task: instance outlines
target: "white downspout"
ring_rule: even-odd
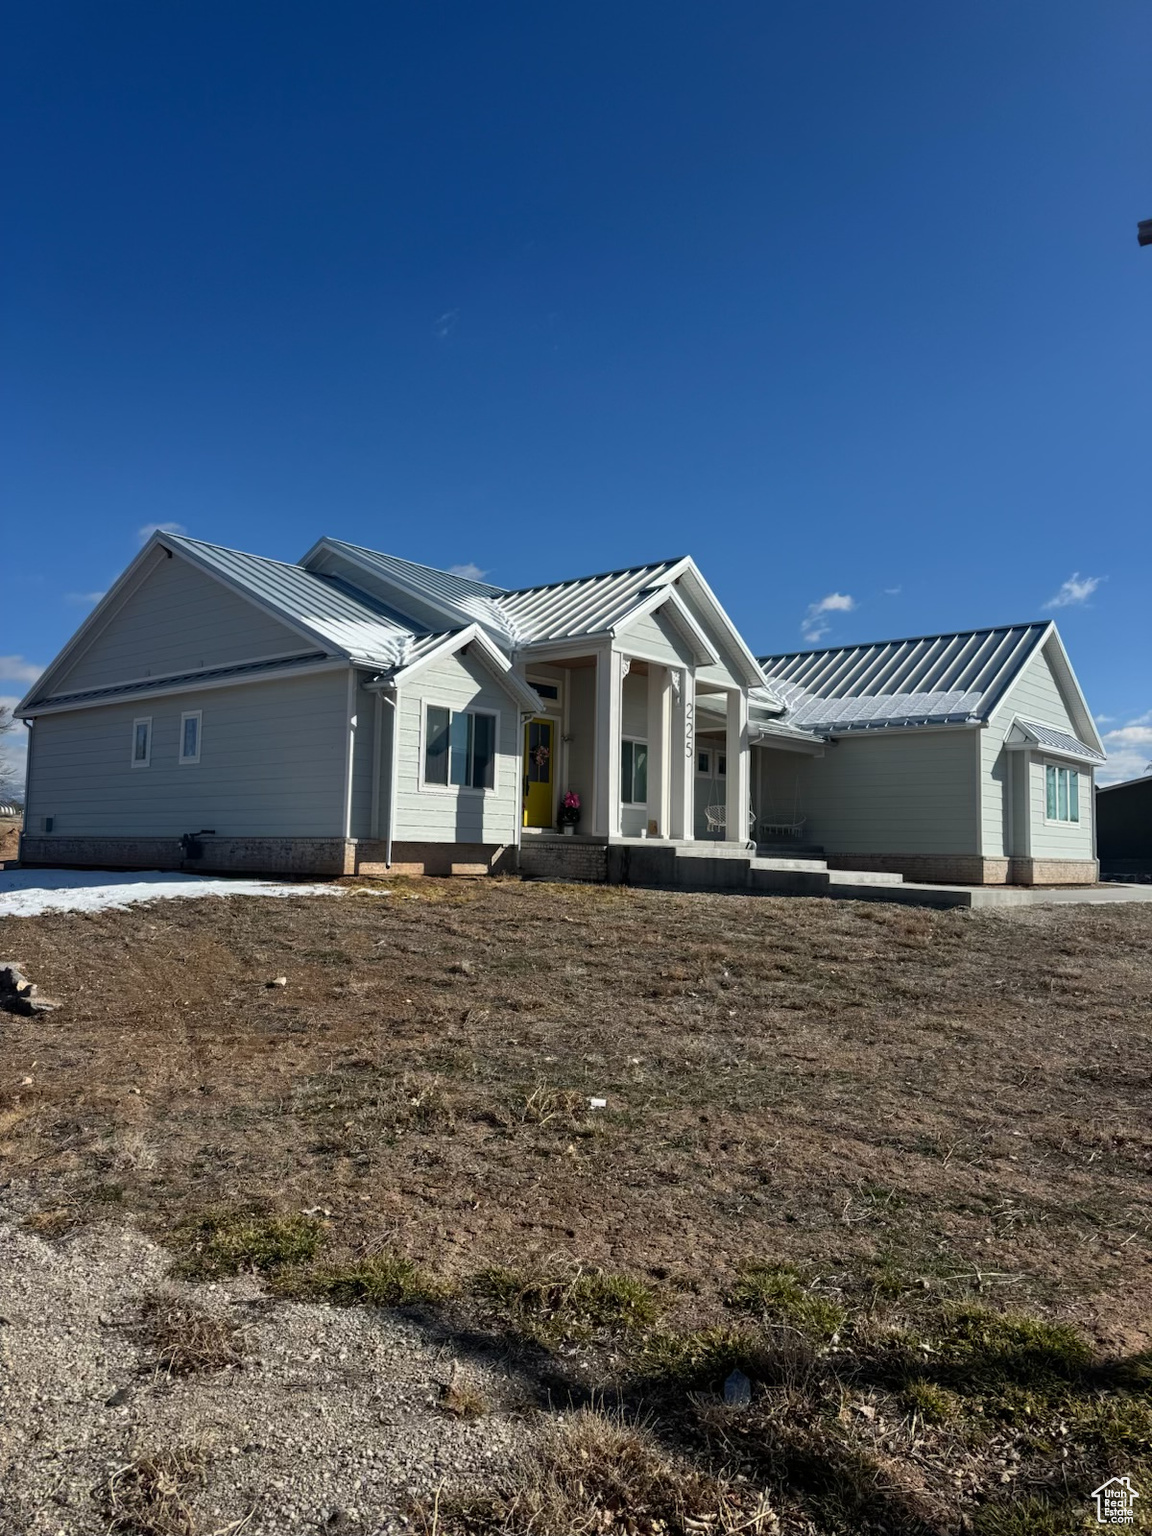
[[[355,749],[355,738],[357,726],[356,704],[357,678],[355,668],[350,668],[348,676],[347,705],[347,723],[345,777],[343,811],[343,837],[346,842],[351,839],[353,784]]]

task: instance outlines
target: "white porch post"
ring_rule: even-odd
[[[646,814],[649,836],[669,837],[670,784],[669,780],[670,756],[670,700],[671,688],[668,668],[649,663],[647,699],[647,741],[648,745]]]
[[[622,662],[621,655],[608,647],[597,653],[595,768],[595,807],[593,825],[594,835],[608,838],[619,837],[621,829],[620,753]]]
[[[691,669],[685,668],[673,674],[679,681],[678,690],[674,685],[671,711],[670,812],[670,837],[680,839],[692,839],[694,835],[694,816],[695,748],[694,731],[695,721],[694,676]]]
[[[744,842],[749,839],[750,751],[748,735],[748,702],[746,693],[741,689],[728,690],[727,701],[726,755],[726,817],[725,840]]]

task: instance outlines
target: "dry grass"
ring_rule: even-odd
[[[441,1496],[412,1510],[413,1528],[424,1536],[586,1536],[615,1530],[637,1536],[704,1536],[708,1533],[770,1533],[780,1528],[763,1498],[672,1460],[644,1425],[630,1422],[622,1415],[583,1409],[549,1422],[534,1453],[516,1466],[495,1494],[478,1497]]]
[[[0,1157],[50,1235],[88,1219],[133,1217],[173,1246],[188,1275],[256,1272],[281,1294],[381,1305],[407,1305],[455,1351],[498,1344],[538,1403],[588,1402],[591,1392],[618,1393],[672,1488],[682,1472],[737,1503],[765,1492],[787,1534],[951,1533],[961,1513],[986,1536],[1077,1530],[1087,1491],[1115,1470],[1152,1485],[1152,1419],[1143,1351],[1152,1343],[1148,1000],[1152,993],[1152,910],[1065,907],[1018,918],[849,904],[487,883],[410,882],[390,901],[165,903],[151,909],[0,923],[0,951],[16,953],[69,1010],[69,1030],[36,1018],[12,1021],[0,1105]],[[439,1531],[544,1531],[546,1522],[509,1484],[481,1526],[446,1494]],[[609,1514],[622,1485],[589,1479],[565,1530],[628,1528]],[[611,1465],[634,1466],[654,1521],[679,1519],[672,1494],[645,1493],[645,1453],[619,1451]],[[723,1407],[723,1382],[737,1368],[753,1383],[747,1409]]]
[[[104,1488],[102,1500],[110,1531],[130,1536],[196,1536],[196,1527],[186,1496],[203,1470],[206,1458],[199,1450],[185,1447],[148,1453],[113,1473]]]
[[[1023,919],[864,905],[516,884],[415,881],[390,901],[168,903],[147,909],[0,922],[0,938],[69,1008],[69,1030],[33,1018],[11,1024],[11,1069],[0,1089],[0,1152],[6,1175],[29,1181],[49,1232],[118,1206],[157,1229],[194,1226],[213,1208],[323,1224],[335,1259],[393,1247],[428,1267],[462,1276],[490,1265],[537,1271],[570,1265],[651,1276],[707,1295],[745,1265],[792,1266],[807,1291],[836,1305],[865,1272],[884,1301],[926,1284],[944,1296],[985,1295],[1067,1310],[1126,1345],[1147,1340],[1150,1209],[1145,1020],[1152,975],[1152,915],[1144,908],[1055,909]],[[204,1273],[234,1263],[212,1232],[199,1232]]]
[[[243,1330],[211,1315],[195,1303],[174,1294],[158,1294],[147,1299],[143,1308],[144,1338],[156,1370],[167,1377],[218,1370],[240,1363],[245,1355]]]

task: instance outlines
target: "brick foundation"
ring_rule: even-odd
[[[33,836],[26,833],[21,840],[20,863],[34,867],[75,867],[121,870],[183,870],[196,873],[232,873],[337,877],[355,872],[355,843],[341,838],[244,837],[206,837],[201,840],[203,858],[187,860],[178,838],[140,838]]]
[[[888,854],[849,855],[827,853],[825,857],[830,870],[897,872],[912,882],[972,885],[1072,885],[1095,884],[1099,878],[1096,861],[992,858],[973,855],[910,855]]]
[[[387,845],[382,841],[360,841],[355,846],[355,873],[367,875],[485,876],[515,872],[517,851],[513,845],[493,845],[427,842],[397,842],[393,845],[391,867],[386,863]]]
[[[521,875],[528,879],[606,883],[608,879],[608,849],[604,842],[573,836],[553,839],[525,838],[521,846],[519,865]]]
[[[1099,863],[1095,860],[1014,859],[1010,863],[1009,883],[1027,886],[1084,885],[1097,883],[1099,879]]]

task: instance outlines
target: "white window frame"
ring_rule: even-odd
[[[202,710],[182,712],[180,719],[179,756],[178,762],[182,765],[192,765],[199,764],[201,759],[202,727]],[[184,755],[186,722],[193,718],[196,722],[196,750],[194,755]]]
[[[539,694],[546,713],[550,707],[558,711],[563,703],[563,681],[554,678],[538,675],[534,676],[530,673],[525,676],[529,686],[537,690],[541,685],[555,693]]]
[[[710,746],[704,747],[697,746],[696,751],[696,778],[718,780],[726,777],[726,765],[727,749]],[[708,756],[709,766],[705,772],[701,770],[699,764],[699,758],[704,755]],[[722,757],[725,761],[724,769],[719,768]]]
[[[138,717],[133,720],[130,745],[130,766],[134,769],[145,769],[150,767],[153,730],[153,717]],[[146,745],[146,756],[142,759],[137,758],[136,751],[137,729],[142,725],[147,728]]]
[[[639,745],[644,746],[648,754],[648,743],[647,738],[640,738],[622,733],[620,738],[621,748],[625,742],[630,743],[634,746]],[[621,805],[627,807],[634,807],[647,805],[647,799],[640,801],[625,798],[623,778],[623,774],[621,771]],[[649,771],[650,758],[646,755],[646,777]],[[633,780],[635,776],[634,758],[633,760]],[[634,787],[629,785],[629,791]]]
[[[1089,776],[1079,768],[1065,763],[1042,761],[1043,775],[1042,789],[1044,804],[1044,825],[1065,828],[1078,828],[1084,825],[1084,798],[1081,781],[1089,782]],[[1061,772],[1077,776],[1077,815],[1075,819],[1059,816],[1059,776]],[[1051,817],[1048,812],[1048,773],[1051,769],[1056,775],[1056,801],[1057,815]],[[1070,810],[1072,797],[1070,776],[1067,792],[1067,802]]]
[[[484,707],[466,707],[461,709],[446,701],[432,697],[424,697],[419,701],[420,715],[418,776],[418,787],[421,793],[456,796],[461,794],[479,796],[494,796],[499,793],[501,782],[500,765],[501,711]],[[430,783],[425,779],[428,724],[428,711],[433,707],[447,710],[450,716],[457,715],[484,715],[494,719],[493,784],[491,788],[463,785]]]

